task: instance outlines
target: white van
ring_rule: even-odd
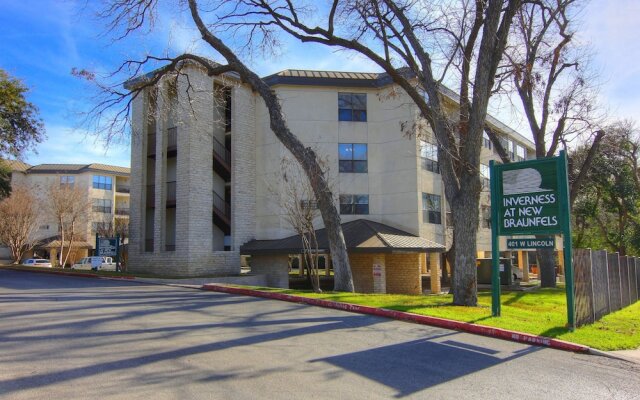
[[[72,265],[71,269],[78,270],[91,270],[98,271],[96,270],[115,271],[116,269],[116,265],[111,257],[89,256],[91,257],[85,257],[81,259],[76,263]]]

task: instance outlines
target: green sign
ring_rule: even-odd
[[[553,234],[562,232],[562,219],[560,209],[560,202],[558,178],[558,158],[549,158],[522,162],[498,165],[494,167],[497,177],[498,235],[531,234]]]
[[[555,248],[555,237],[549,237],[547,238],[536,238],[514,239],[507,239],[507,249],[528,249]]]
[[[115,238],[107,238],[109,237],[100,238],[96,232],[96,255],[106,257],[114,257],[116,265],[116,271],[120,271],[120,260],[119,256],[120,250],[120,238],[117,234]]]
[[[100,256],[109,256],[114,257],[118,255],[118,238],[98,238],[97,255]]]
[[[513,163],[500,164],[490,161],[492,232],[492,316],[500,316],[501,311],[500,296],[499,253],[499,236],[523,235],[563,235],[568,324],[571,330],[574,326],[575,316],[572,257],[569,195],[567,169],[567,158],[565,152],[561,151],[560,156]],[[554,248],[555,240],[550,238],[542,239],[527,239],[508,239],[507,244],[508,248]]]

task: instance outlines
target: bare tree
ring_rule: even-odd
[[[603,113],[599,110],[596,97],[597,79],[590,67],[590,57],[584,46],[578,43],[575,37],[575,16],[585,4],[585,0],[542,0],[524,4],[517,12],[505,58],[506,64],[498,71],[503,78],[511,81],[512,92],[521,106],[534,138],[536,158],[555,156],[560,148],[567,150],[570,143],[582,142],[587,143],[587,155],[580,160],[581,164],[570,170],[578,171],[570,176],[570,205],[574,204],[577,194],[584,182],[605,132],[600,128],[603,121]],[[551,248],[536,251],[541,274],[541,286],[546,287],[555,287],[555,259]],[[510,162],[511,158],[495,133],[489,130],[490,137],[503,162]]]
[[[160,57],[148,56],[140,61],[129,60],[123,63],[116,73],[126,71],[131,76],[141,74],[144,67],[155,62],[163,62],[163,66],[137,80],[135,85],[129,86],[131,90],[126,92],[119,89],[121,82],[116,85],[99,85],[105,97],[91,112],[99,120],[112,116],[105,132],[107,139],[122,131],[130,115],[130,106],[133,100],[142,94],[146,90],[155,86],[166,76],[173,76],[185,74],[182,70],[188,63],[204,68],[209,76],[218,76],[232,72],[262,98],[269,112],[270,126],[275,135],[286,147],[300,164],[305,172],[313,189],[324,224],[327,230],[335,277],[334,289],[341,291],[353,291],[353,282],[345,243],[341,228],[340,215],[315,152],[310,148],[305,146],[290,130],[283,115],[279,99],[267,84],[241,60],[237,53],[222,40],[215,30],[216,9],[221,6],[232,5],[233,1],[215,1],[207,3],[205,14],[215,21],[204,22],[197,0],[187,0],[189,13],[199,32],[203,41],[225,59],[227,65],[220,65],[193,54],[185,54],[174,57]],[[107,21],[109,31],[120,31],[119,37],[124,37],[137,30],[151,28],[158,5],[156,0],[110,0],[101,15]],[[82,70],[74,73],[90,80],[95,80],[95,76],[89,72]],[[181,8],[176,5],[176,12],[182,12]],[[121,111],[112,112],[115,107]]]
[[[426,2],[403,0],[373,0],[331,1],[329,7],[323,8],[312,1],[262,0],[237,0],[226,3],[229,7],[216,13],[221,16],[209,24],[220,29],[231,29],[235,35],[240,28],[246,27],[250,38],[267,45],[276,42],[276,32],[284,32],[306,43],[316,43],[339,49],[349,50],[367,58],[380,67],[394,83],[407,93],[416,105],[429,130],[433,132],[438,144],[438,156],[446,194],[452,212],[455,244],[453,286],[454,304],[475,306],[477,301],[476,242],[481,184],[479,176],[480,152],[488,103],[494,89],[498,67],[506,45],[514,15],[521,5],[521,0],[493,0]],[[443,81],[458,88],[453,96],[443,95]],[[454,112],[451,106],[454,100],[459,102]]]
[[[24,187],[15,187],[8,198],[0,201],[0,242],[8,246],[11,252],[14,264],[19,263],[24,253],[32,249],[37,242],[35,234],[38,228],[39,214],[39,205],[31,190]]]
[[[314,222],[319,215],[313,189],[304,173],[300,168],[298,163],[291,159],[286,157],[281,160],[281,176],[282,182],[279,193],[277,195],[280,199],[280,205],[284,212],[285,218],[294,231],[300,236],[302,245],[304,264],[311,285],[315,293],[321,293],[319,277],[319,251]]]
[[[48,208],[51,215],[55,218],[58,225],[58,231],[60,238],[60,244],[58,258],[58,262],[61,267],[65,266],[72,249],[74,240],[81,238],[86,241],[87,235],[86,229],[92,204],[88,194],[88,189],[80,185],[69,185],[54,183],[48,188]],[[67,254],[63,255],[66,247]]]

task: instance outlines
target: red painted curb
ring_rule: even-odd
[[[251,296],[305,304],[358,313],[378,316],[465,332],[528,344],[543,346],[560,350],[582,353],[588,353],[590,348],[586,346],[551,338],[499,328],[478,325],[470,323],[392,310],[324,300],[271,292],[267,292],[243,288],[211,284],[201,286],[203,290]]]

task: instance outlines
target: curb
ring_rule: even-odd
[[[213,284],[202,285],[203,290],[242,295],[271,299],[317,306],[345,311],[382,317],[454,330],[491,337],[522,343],[547,347],[559,350],[581,353],[588,353],[592,350],[587,346],[541,336],[498,328],[478,325],[470,323],[385,309],[304,297],[279,293],[270,292]]]

